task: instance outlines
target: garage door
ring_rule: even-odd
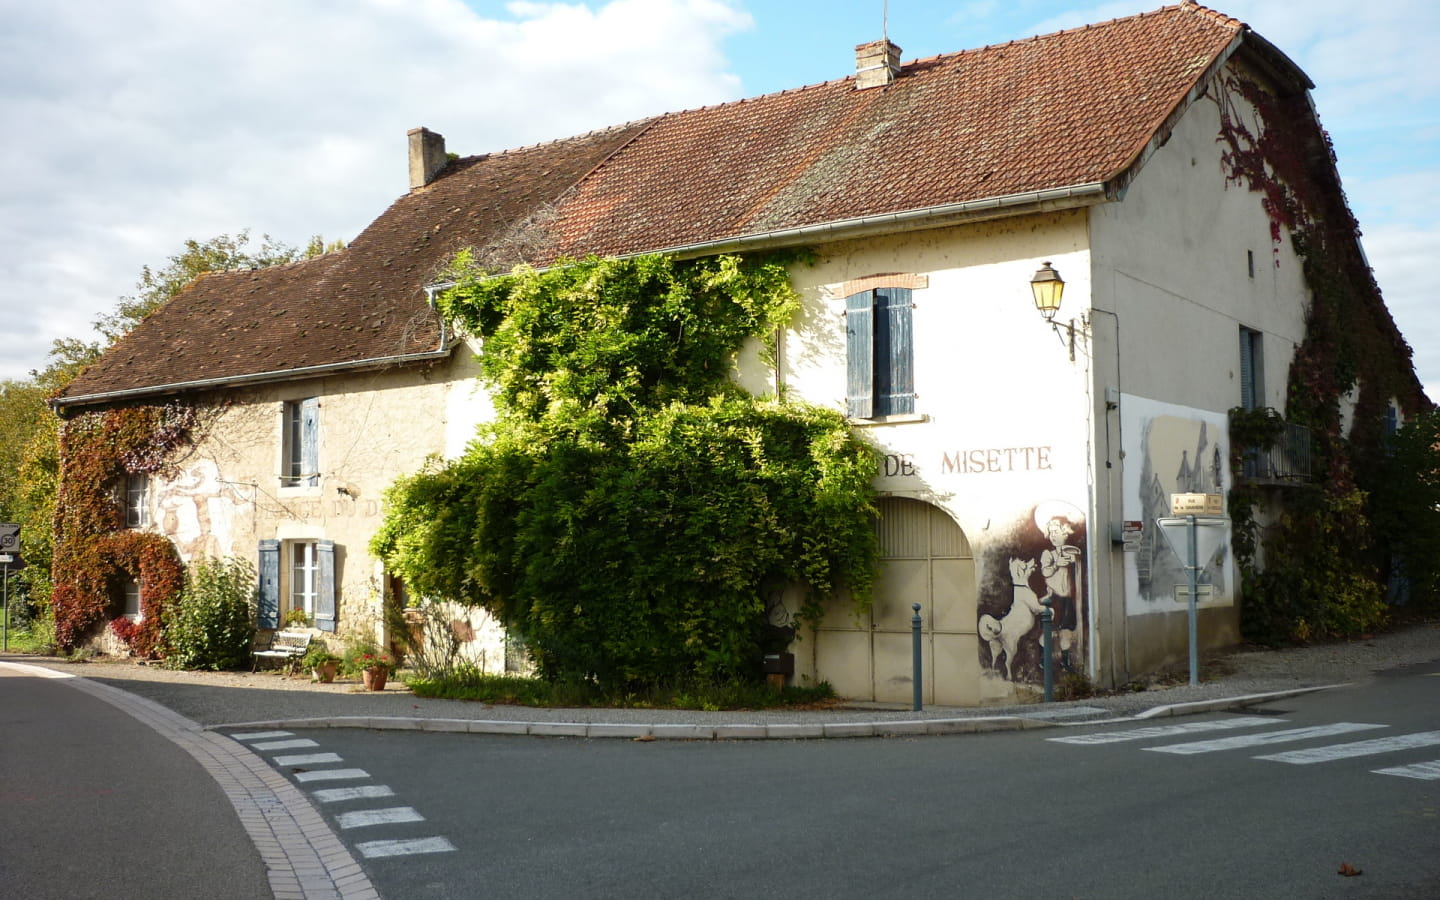
[[[882,559],[872,609],[858,620],[842,601],[828,609],[815,638],[817,677],[829,681],[839,695],[853,699],[909,704],[913,696],[912,623],[914,602],[921,604],[924,701],[935,705],[977,705],[980,701],[975,569],[971,549],[961,529],[943,510],[922,501],[888,497],[880,501],[877,529]]]

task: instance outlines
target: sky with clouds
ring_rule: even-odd
[[[659,113],[765,93],[851,74],[854,45],[888,32],[907,60],[1015,39],[1157,8],[1163,0],[1088,3],[1059,0],[888,0],[850,0],[593,0],[567,3],[466,0],[255,0],[221,6],[202,0],[0,0],[0,338],[0,378],[22,378],[45,365],[50,342],[61,337],[96,338],[90,324],[133,290],[142,266],[161,267],[187,240],[249,231],[302,247],[312,235],[349,240],[407,189],[405,132],[422,124],[445,135],[448,148],[465,156],[525,145]],[[1430,0],[1312,0],[1302,5],[1263,0],[1231,0],[1210,5],[1246,22],[1295,60],[1315,81],[1314,100],[1336,146],[1342,178],[1387,302],[1415,352],[1417,368],[1432,398],[1440,398],[1440,304],[1425,299],[1424,280],[1440,238],[1440,64],[1440,5]]]

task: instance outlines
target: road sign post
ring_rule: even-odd
[[[1188,585],[1189,685],[1198,685],[1197,586],[1199,573],[1214,555],[1224,537],[1228,532],[1229,518],[1218,516],[1185,515],[1159,518],[1157,524],[1173,551],[1186,562]]]
[[[17,561],[20,548],[19,540],[20,532],[20,525],[15,523],[0,523],[0,572],[4,572],[0,579],[3,586],[0,590],[0,617],[0,649],[8,653],[8,632],[10,616],[8,600],[8,579],[11,565]]]

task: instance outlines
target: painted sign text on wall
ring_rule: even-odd
[[[941,471],[946,474],[956,473],[961,474],[992,473],[1020,471],[1042,471],[1052,469],[1051,446],[1018,447],[974,449],[943,453]]]
[[[1040,446],[973,449],[942,453],[939,468],[941,474],[972,474],[1026,471],[1048,471],[1052,469],[1052,446]],[[890,453],[883,457],[882,474],[886,477],[910,477],[918,474],[918,466],[912,453]]]

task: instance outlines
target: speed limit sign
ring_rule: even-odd
[[[0,553],[18,553],[20,548],[19,536],[21,525],[12,523],[0,523]]]

